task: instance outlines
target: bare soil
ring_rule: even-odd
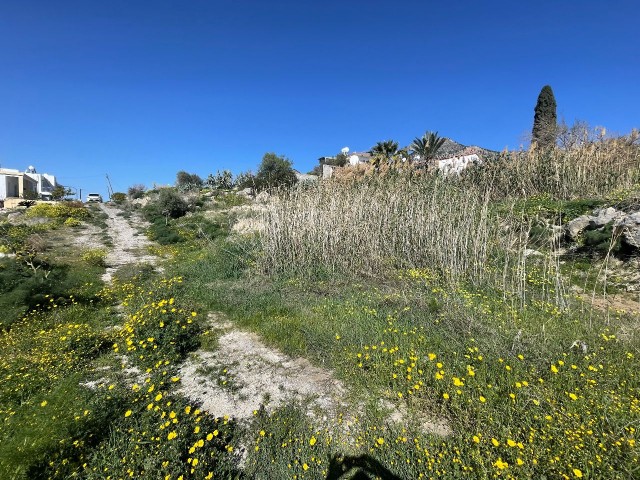
[[[157,261],[157,257],[147,253],[147,249],[151,244],[147,237],[139,233],[130,223],[127,219],[117,214],[122,211],[115,207],[105,204],[101,204],[100,206],[104,213],[108,215],[106,222],[108,226],[108,231],[112,239],[113,247],[107,255],[106,262],[108,266],[105,273],[102,278],[104,282],[110,282],[113,274],[119,267],[126,264],[141,263],[146,263],[154,265]]]
[[[200,403],[203,409],[217,417],[229,416],[241,420],[251,418],[255,411],[265,407],[271,410],[288,403],[294,402],[305,406],[307,415],[317,423],[344,432],[351,430],[358,416],[362,414],[362,408],[350,401],[350,392],[340,380],[336,379],[331,371],[314,366],[306,358],[293,358],[264,344],[258,335],[237,329],[233,324],[216,313],[209,316],[212,328],[220,334],[217,350],[213,352],[202,350],[196,351],[180,370],[182,393],[193,401]],[[421,430],[445,437],[452,432],[445,419],[423,418],[420,423]],[[390,423],[406,422],[408,413],[385,400],[379,400],[380,410],[385,412]]]

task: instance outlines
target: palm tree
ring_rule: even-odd
[[[414,152],[421,160],[425,161],[425,165],[436,156],[438,151],[446,141],[446,139],[438,136],[438,132],[427,131],[422,137],[416,137],[411,145],[411,148]]]
[[[372,158],[374,166],[378,169],[382,162],[389,163],[393,158],[396,154],[398,150],[398,142],[390,140],[378,142],[371,150]]]

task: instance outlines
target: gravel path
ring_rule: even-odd
[[[293,401],[306,407],[306,413],[316,424],[333,428],[335,433],[347,433],[357,426],[357,418],[363,414],[361,406],[349,404],[348,388],[328,370],[314,366],[306,358],[293,358],[264,344],[258,335],[238,329],[220,314],[209,314],[210,328],[220,334],[216,352],[198,350],[180,367],[181,391],[185,396],[202,405],[203,409],[217,417],[228,416],[240,420],[247,420],[253,416],[253,412],[263,407],[272,410]],[[451,435],[451,429],[444,419],[425,417],[416,422],[424,432],[444,436]],[[387,421],[392,424],[406,423],[410,416],[405,408],[395,406],[387,400],[380,399],[378,407],[387,412]]]
[[[109,235],[112,237],[113,247],[107,255],[106,262],[108,266],[102,278],[105,283],[111,281],[113,273],[121,266],[127,264],[133,264],[148,263],[154,265],[157,260],[155,256],[146,253],[150,242],[145,235],[139,234],[137,230],[131,226],[127,219],[118,215],[122,210],[105,204],[101,204],[100,207],[108,216],[107,222]]]

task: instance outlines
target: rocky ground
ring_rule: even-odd
[[[306,358],[293,358],[265,344],[257,334],[239,329],[220,314],[211,313],[208,318],[210,331],[218,337],[217,348],[213,351],[201,349],[193,353],[180,369],[181,391],[188,398],[202,405],[203,409],[217,417],[227,416],[241,420],[251,418],[256,410],[263,408],[270,410],[291,402],[303,405],[314,422],[325,427],[338,426],[344,432],[348,432],[362,408],[354,405],[349,391],[330,371],[313,365]],[[119,214],[120,210],[115,206],[101,205],[102,210],[109,216],[106,221],[113,246],[109,250],[106,260],[108,267],[102,279],[109,283],[115,270],[125,264],[157,263],[157,258],[146,253],[151,242],[143,235],[138,233],[138,226]],[[424,418],[419,421],[423,431],[446,436],[452,432],[444,419]],[[381,401],[379,407],[388,417],[390,422],[407,422],[407,412],[399,411],[389,402]],[[88,228],[83,231],[84,240],[77,239],[85,245],[96,242],[99,232],[92,228]],[[135,380],[140,372],[135,371],[126,376]],[[127,358],[122,358],[123,368],[129,368]],[[235,228],[236,233],[247,233],[243,229]],[[107,378],[99,378],[99,382],[105,383]],[[248,230],[255,231],[254,226]]]

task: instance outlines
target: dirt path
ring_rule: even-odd
[[[231,322],[225,321],[220,315],[210,314],[211,328],[219,333],[218,348],[215,352],[199,350],[180,368],[181,393],[202,405],[203,409],[217,417],[227,416],[242,420],[251,418],[254,411],[264,408],[271,410],[292,402],[302,405],[314,423],[345,433],[351,430],[363,412],[361,407],[350,403],[348,389],[328,370],[314,366],[306,358],[292,358],[264,344],[258,335],[237,329]],[[419,426],[425,432],[443,436],[451,435],[451,430],[443,419],[429,419],[422,417]],[[381,399],[379,403],[380,410],[386,412],[389,423],[406,423],[409,415],[406,410],[397,408],[389,402]]]
[[[109,216],[106,222],[108,226],[108,232],[112,239],[113,247],[107,255],[106,262],[108,266],[105,273],[102,277],[103,281],[110,282],[113,274],[120,266],[127,264],[134,264],[144,263],[155,264],[157,260],[156,257],[147,253],[147,247],[151,244],[145,235],[139,234],[137,230],[133,228],[127,219],[119,215],[121,210],[115,207],[104,204],[100,204],[100,208]]]
[[[218,346],[215,351],[197,350],[180,368],[181,385],[180,392],[216,417],[228,416],[240,420],[249,420],[260,407],[272,410],[293,402],[302,406],[314,423],[333,428],[335,432],[347,433],[352,430],[363,412],[362,405],[353,405],[350,401],[349,389],[328,370],[314,366],[306,358],[292,358],[266,345],[257,334],[239,329],[220,315],[209,314],[210,327],[218,337]],[[145,236],[138,233],[125,218],[119,215],[120,209],[102,204],[101,208],[108,216],[106,222],[114,245],[105,260],[109,266],[103,277],[105,282],[110,281],[113,273],[119,266],[130,263],[137,264],[144,262],[155,264],[157,258],[146,253],[146,249],[151,243]],[[406,423],[409,419],[408,411],[395,407],[390,401],[379,399],[379,410],[386,413],[389,423]],[[445,420],[439,419],[427,419],[422,417],[419,424],[423,431],[443,436],[449,435],[451,431]]]

